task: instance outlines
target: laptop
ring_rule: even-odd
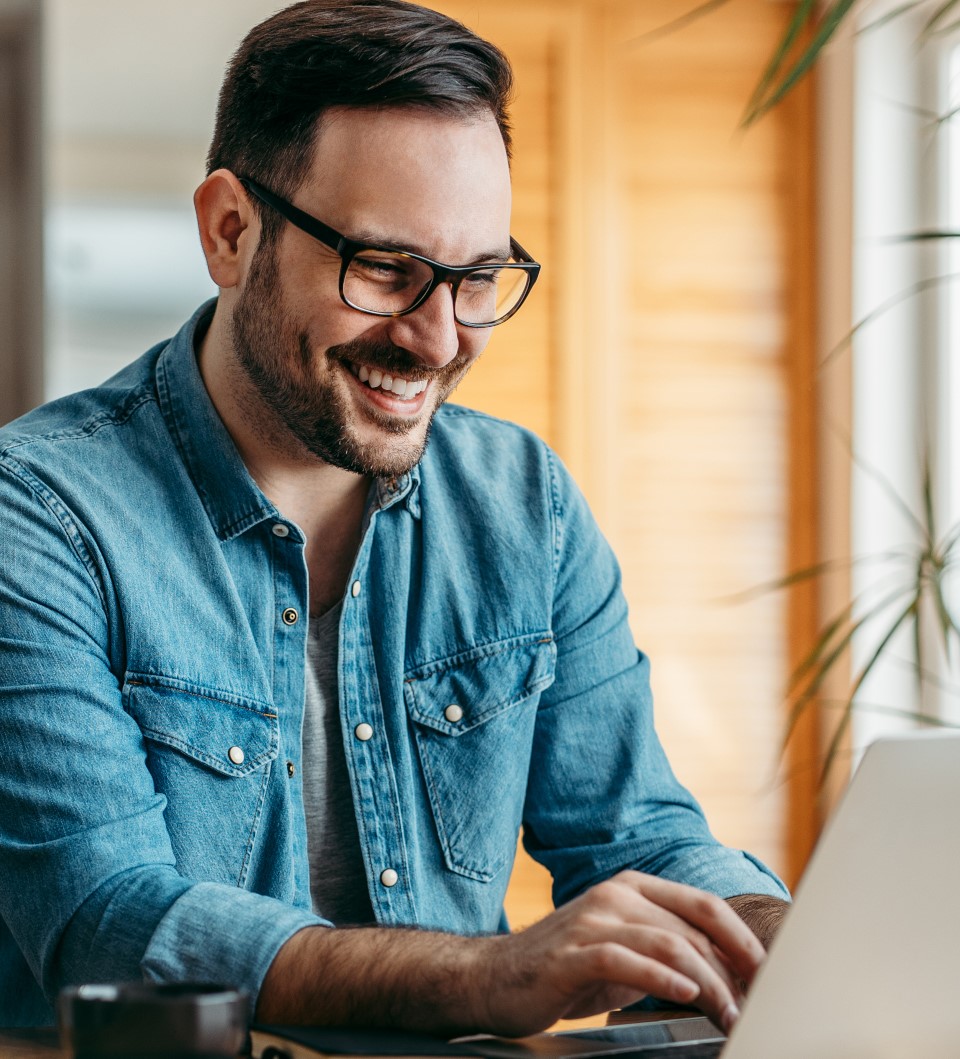
[[[877,1059],[922,1056],[926,1059],[956,1059],[960,1054],[960,732],[924,731],[879,740],[870,746],[823,835],[796,892],[795,901],[748,996],[740,1018],[727,1042],[706,1018],[684,1019],[540,1036],[519,1042],[484,1041],[484,1054],[504,1059],[606,1056],[693,1059]]]
[[[927,731],[878,740],[869,748],[824,833],[797,890],[794,903],[748,995],[741,1017],[728,1040],[705,1017],[687,1018],[532,1036],[521,1040],[484,1037],[460,1038],[453,1051],[500,1059],[581,1059],[615,1055],[623,1059],[808,1059],[957,1059],[960,1045],[960,732]],[[418,1041],[405,1051],[389,1046],[331,1047],[329,1040],[310,1040],[316,1050],[296,1050],[265,1039],[254,1055],[286,1056],[343,1053],[427,1055]],[[293,1036],[324,1035],[330,1031],[300,1030]]]

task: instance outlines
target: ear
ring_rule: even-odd
[[[219,288],[232,288],[240,284],[259,238],[259,222],[246,191],[232,171],[220,169],[211,173],[197,189],[193,196],[200,237],[210,276]]]

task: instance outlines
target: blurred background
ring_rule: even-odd
[[[960,99],[955,27],[924,36],[930,5],[862,3],[835,33],[814,71],[756,124],[740,127],[746,104],[798,7],[778,0],[726,0],[685,21],[698,4],[667,0],[443,0],[433,4],[501,45],[516,66],[514,235],[544,266],[541,282],[521,314],[501,330],[455,399],[526,424],[556,448],[576,476],[621,560],[636,642],[651,656],[659,731],[678,774],[700,799],[719,838],[756,853],[794,883],[859,746],[881,730],[916,722],[910,712],[956,721],[949,660],[933,647],[918,648],[935,681],[916,681],[921,659],[893,649],[860,691],[870,699],[838,736],[837,766],[820,779],[841,702],[869,642],[843,653],[803,710],[785,751],[790,674],[869,575],[849,559],[915,546],[923,532],[903,513],[923,500],[923,453],[936,453],[936,517],[951,526],[960,514],[956,493],[956,290],[940,276],[959,272],[950,241],[900,239],[908,231],[957,228],[960,143],[949,120]],[[0,0],[0,417],[6,421],[37,402],[97,383],[177,328],[214,289],[205,271],[192,215],[191,193],[202,179],[221,71],[246,30],[282,4],[255,0]],[[521,853],[507,909],[518,926],[549,908],[549,879]],[[782,591],[770,586],[789,574],[830,559],[835,565]]]

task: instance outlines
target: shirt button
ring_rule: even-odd
[[[361,584],[359,580],[353,582],[351,589],[351,595],[355,598],[359,596],[361,589]]]
[[[388,887],[393,887],[398,881],[399,875],[393,868],[388,868],[383,871],[380,876],[380,880],[383,886]]]
[[[374,733],[371,725],[367,723],[361,723],[355,727],[355,735],[358,740],[363,741],[367,741],[371,739]]]
[[[282,613],[282,621],[289,626],[295,625],[297,622],[299,617],[297,609],[292,608],[287,608]]]
[[[233,746],[228,749],[228,757],[231,762],[236,765],[241,765],[245,759],[244,751],[238,746]]]
[[[448,722],[453,723],[459,722],[463,717],[463,710],[458,704],[452,704],[447,706],[444,711],[444,715]]]
[[[289,778],[293,778],[295,775],[295,764],[291,761],[287,761],[286,766]]]
[[[289,536],[289,528],[281,523],[273,524],[272,531],[274,535],[280,538],[285,538]]]

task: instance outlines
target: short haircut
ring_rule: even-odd
[[[289,199],[306,178],[323,112],[332,107],[420,107],[470,119],[489,112],[496,119],[509,157],[511,133],[507,112],[513,82],[510,64],[502,52],[455,20],[429,9],[399,0],[303,0],[276,13],[250,31],[231,60],[220,93],[214,135],[207,158],[207,173],[222,167],[257,181]],[[280,218],[262,211],[265,239],[271,242],[281,228]]]

